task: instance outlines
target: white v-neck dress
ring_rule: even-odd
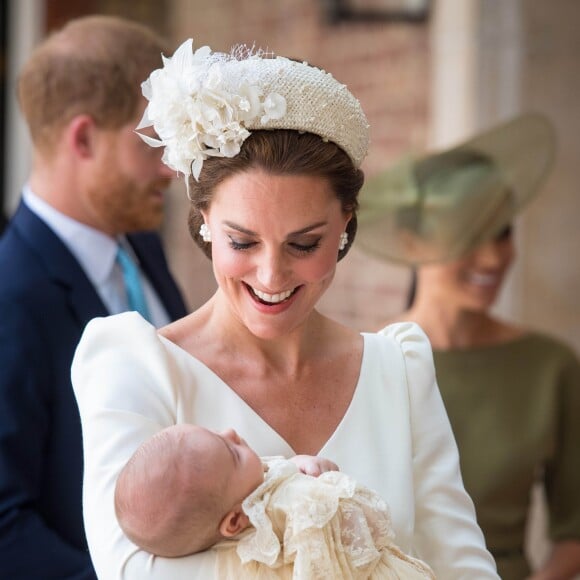
[[[72,368],[72,380],[82,420],[85,469],[83,495],[85,524],[91,556],[99,579],[172,580],[210,579],[214,577],[215,554],[210,550],[196,555],[175,559],[158,558],[139,550],[121,532],[114,513],[114,489],[117,475],[139,445],[158,431],[176,423],[193,423],[218,431],[233,427],[260,456],[294,456],[291,446],[210,369],[175,344],[157,334],[156,329],[133,311],[89,322],[77,349]],[[362,484],[376,491],[389,504],[396,542],[402,550],[427,562],[441,580],[499,578],[476,521],[473,505],[462,484],[457,449],[437,386],[429,342],[422,330],[414,323],[393,324],[379,333],[365,333],[363,355],[358,383],[352,401],[336,430],[319,452]]]

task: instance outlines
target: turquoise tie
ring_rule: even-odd
[[[116,259],[121,268],[126,288],[129,310],[137,311],[145,320],[150,320],[149,311],[141,284],[140,274],[137,266],[126,250],[121,245],[118,248]]]

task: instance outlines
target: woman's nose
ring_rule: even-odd
[[[483,267],[496,267],[502,265],[507,255],[509,255],[509,249],[506,253],[506,248],[509,244],[508,242],[502,241],[491,240],[481,245],[477,250],[477,254],[476,256],[478,264]]]
[[[264,291],[274,291],[283,290],[282,286],[284,281],[286,266],[283,256],[279,252],[272,251],[270,252],[264,252],[260,257],[260,261],[257,268],[257,278]]]

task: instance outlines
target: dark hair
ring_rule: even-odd
[[[345,256],[355,238],[357,227],[358,194],[364,180],[364,175],[361,169],[356,169],[347,154],[334,143],[324,141],[317,135],[290,130],[255,130],[245,141],[239,154],[231,158],[210,158],[205,160],[198,182],[190,176],[189,185],[191,203],[188,223],[191,237],[211,260],[211,245],[203,241],[199,233],[203,219],[201,212],[209,207],[214,191],[219,184],[232,175],[254,168],[258,168],[275,175],[303,175],[318,176],[328,179],[341,204],[344,212],[352,212],[353,215],[347,226],[348,242],[345,248],[338,252],[338,261]]]
[[[416,267],[413,267],[411,271],[411,277],[408,292],[406,299],[405,310],[410,309],[413,305],[415,301],[417,290],[417,278],[418,276]]]

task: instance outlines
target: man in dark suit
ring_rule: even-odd
[[[82,475],[82,448],[80,420],[70,381],[70,363],[84,327],[90,319],[133,308],[122,263],[116,261],[120,247],[133,265],[133,280],[140,288],[147,316],[156,327],[187,314],[184,302],[171,275],[157,233],[163,214],[163,194],[173,174],[161,161],[161,151],[146,145],[134,131],[146,107],[139,85],[161,63],[162,43],[150,30],[137,24],[114,18],[93,16],[73,21],[40,45],[24,67],[19,78],[19,101],[31,134],[34,149],[33,167],[19,206],[0,240],[0,577],[12,580],[54,578],[95,579],[83,530],[81,499]]]

